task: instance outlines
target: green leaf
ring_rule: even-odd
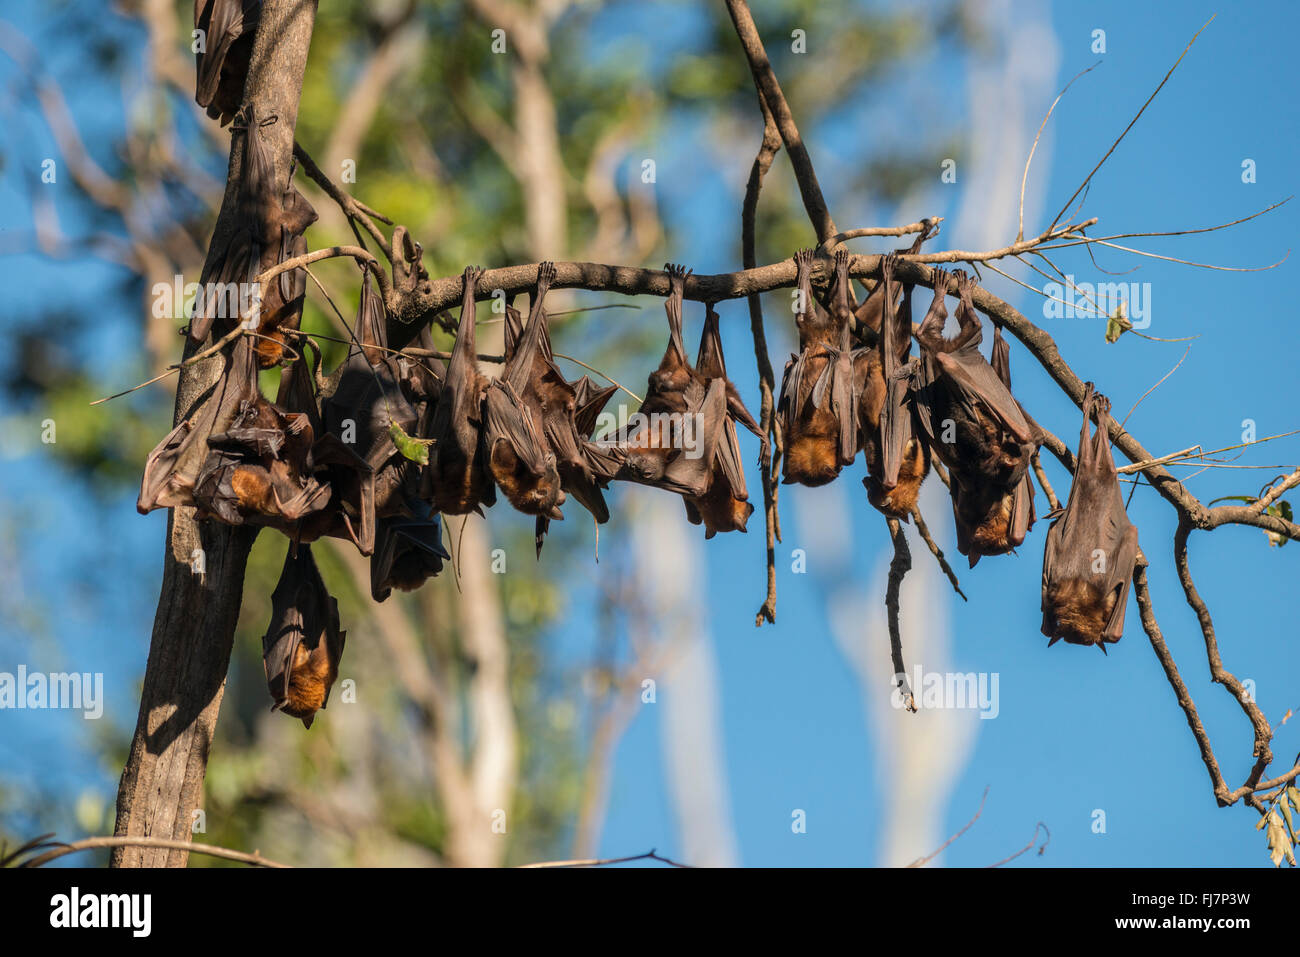
[[[1253,496],[1239,495],[1223,496],[1212,500],[1209,504],[1211,506],[1219,502],[1226,501],[1239,501],[1248,504],[1255,502],[1257,498]]]
[[[434,439],[425,439],[409,436],[397,422],[391,422],[389,429],[389,435],[399,452],[407,459],[422,465],[427,465],[429,461],[429,448],[433,443]]]

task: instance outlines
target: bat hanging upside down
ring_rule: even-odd
[[[265,673],[275,709],[300,719],[310,729],[316,711],[326,707],[330,691],[338,675],[338,667],[344,647],[346,632],[340,630],[337,602],[326,590],[308,545],[291,543],[279,580],[272,594],[272,618],[263,640]]]
[[[670,293],[665,305],[670,331],[670,341],[658,368],[648,377],[647,394],[637,414],[638,421],[619,438],[624,457],[616,478],[674,491],[683,496],[689,520],[706,527],[706,539],[724,531],[743,531],[754,506],[749,504],[734,424],[738,421],[762,440],[766,456],[766,438],[744,405],[726,374],[716,314],[709,306],[696,365],[689,363],[682,336],[682,306],[688,271],[681,266],[669,263]]]
[[[1105,643],[1115,643],[1122,637],[1127,600],[1138,551],[1138,532],[1127,516],[1109,443],[1110,402],[1088,382],[1082,405],[1083,417],[1075,475],[1066,507],[1048,517],[1054,518],[1046,537],[1042,578],[1042,633],[1050,638],[1049,646],[1064,638],[1067,642],[1084,645],[1095,644],[1105,653]],[[1094,436],[1088,437],[1089,417],[1095,414],[1097,426]]]
[[[992,365],[983,358],[977,347],[982,338],[981,324],[972,304],[969,277],[962,271],[955,272],[960,303],[957,312],[961,332],[950,340],[943,335],[948,273],[934,270],[934,300],[917,334],[923,356],[914,381],[917,421],[931,449],[951,470],[951,491],[959,550],[974,566],[982,556],[1004,554],[1022,543],[1034,520],[1033,490],[1027,470],[1038,443],[1036,433],[1010,390],[1009,349],[995,325]]]

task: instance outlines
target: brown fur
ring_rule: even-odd
[[[552,471],[539,477],[533,475],[507,442],[499,440],[492,449],[489,463],[492,476],[514,508],[526,514],[547,516],[566,500],[560,486],[558,472]]]
[[[265,469],[259,466],[239,466],[234,469],[230,480],[239,508],[244,511],[271,515],[279,513],[273,498],[271,480]]]
[[[897,483],[893,489],[885,490],[878,480],[870,474],[862,482],[867,489],[869,503],[890,517],[901,518],[908,516],[916,506],[921,485],[929,471],[929,457],[925,444],[917,438],[912,438],[904,449],[904,457],[900,467]]]
[[[1082,645],[1101,644],[1103,632],[1114,608],[1116,597],[1114,592],[1105,595],[1096,583],[1085,579],[1068,579],[1050,584],[1047,591],[1046,607],[1053,609],[1055,621],[1054,637],[1060,637],[1068,642]]]
[[[710,488],[703,496],[693,499],[685,499],[688,518],[693,524],[704,524],[706,531],[706,539],[711,538],[717,533],[735,531],[746,532],[748,519],[755,509],[747,500],[737,498],[732,495],[730,486],[722,475],[720,469],[715,469]]]
[[[296,650],[289,680],[289,687],[281,710],[294,717],[303,720],[309,728],[314,714],[323,706],[329,691],[337,678],[337,667],[325,651],[325,644],[323,638],[315,649],[308,649],[305,644],[299,644]]]
[[[813,407],[804,411],[797,421],[798,427],[792,435],[788,435],[783,464],[783,484],[797,483],[812,487],[824,486],[836,478],[841,470],[838,451],[840,421],[826,402],[825,407]],[[866,364],[859,360],[854,375],[866,383],[866,391],[859,402],[874,405],[877,424],[884,397],[884,387],[877,362],[874,368],[874,381]],[[804,375],[814,382],[832,359],[819,342],[809,345]],[[859,419],[861,423],[863,406],[859,404]]]

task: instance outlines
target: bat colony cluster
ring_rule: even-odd
[[[536,551],[570,495],[603,524],[611,517],[602,492],[614,481],[630,481],[678,493],[690,521],[715,533],[745,530],[751,512],[735,423],[759,437],[766,463],[769,443],[727,376],[715,310],[709,303],[696,361],[691,364],[681,335],[686,269],[669,264],[668,343],[637,416],[611,436],[593,437],[598,417],[616,388],[565,379],[553,360],[544,300],[556,267],[541,263],[527,318],[507,304],[504,366],[495,379],[479,372],[475,340],[475,295],[481,268],[465,269],[460,319],[449,363],[436,359],[427,326],[408,355],[387,348],[387,307],[364,272],[352,346],[340,367],[325,378],[298,333],[307,278],[303,268],[286,271],[264,286],[259,310],[226,352],[219,382],[148,457],[137,507],[143,514],[157,508],[194,507],[200,518],[279,529],[290,541],[263,644],[267,682],[276,707],[310,725],[336,679],[345,636],[309,545],[322,536],[345,539],[370,558],[372,598],[382,603],[394,588],[412,591],[440,572],[449,555],[442,545],[440,514],[482,513],[500,489],[514,508],[536,518]],[[883,259],[882,279],[859,307],[849,284],[849,252],[840,248],[825,305],[813,294],[811,249],[797,252],[799,353],[786,364],[777,412],[784,446],[783,482],[824,486],[863,451],[868,499],[881,513],[907,521],[934,455],[948,467],[959,549],[974,566],[981,556],[1008,553],[1021,543],[1035,519],[1029,466],[1041,433],[1010,393],[1009,348],[995,326],[992,365],[977,350],[982,335],[965,272],[955,271],[959,334],[945,339],[947,273],[936,269],[934,300],[915,335],[921,355],[912,358],[912,285],[896,282],[897,253]],[[1103,645],[1120,640],[1138,533],[1127,519],[1109,446],[1109,402],[1088,385],[1075,482],[1048,532],[1042,578],[1043,632],[1054,641]],[[239,105],[260,2],[196,0],[195,21],[208,40],[198,59],[197,100],[211,116],[244,131],[243,163],[232,230],[210,273],[214,283],[251,283],[258,274],[306,252],[305,231],[317,214],[290,182],[279,188],[261,128],[273,121]],[[194,342],[232,332],[238,322],[210,302],[199,302],[188,328]],[[257,370],[283,366],[275,403],[260,394]],[[426,279],[419,251],[394,238],[414,280]],[[1094,413],[1099,426],[1090,441],[1087,422]],[[918,252],[928,230],[906,251]]]

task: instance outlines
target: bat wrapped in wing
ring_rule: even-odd
[[[1075,474],[1066,506],[1048,517],[1054,518],[1046,536],[1042,577],[1042,633],[1050,638],[1049,645],[1061,639],[1080,645],[1096,644],[1104,653],[1106,643],[1115,643],[1122,637],[1128,595],[1138,552],[1138,532],[1126,513],[1109,442],[1110,402],[1088,382],[1083,400],[1083,417]],[[1089,418],[1094,415],[1098,426],[1089,438]]]
[[[667,264],[671,292],[665,304],[670,333],[668,346],[656,370],[649,375],[646,395],[638,411],[615,438],[623,458],[615,478],[670,490],[691,498],[705,494],[712,478],[713,456],[726,412],[726,386],[718,379],[711,386],[691,364],[682,339],[682,307],[687,271],[683,266]]]
[[[695,365],[696,370],[712,388],[714,382],[722,382],[726,395],[726,412],[719,426],[721,433],[716,442],[711,481],[704,495],[683,499],[689,521],[706,526],[706,540],[719,532],[738,531],[745,532],[747,521],[755,508],[749,501],[735,425],[738,421],[761,440],[760,461],[766,461],[768,453],[768,439],[744,405],[737,389],[727,376],[719,329],[719,317],[711,303],[706,305],[706,318]],[[715,427],[704,421],[701,428]]]
[[[277,188],[272,155],[261,128],[275,121],[275,117],[258,119],[251,103],[243,110],[241,122],[234,128],[243,131],[243,158],[233,220],[221,251],[201,279],[201,292],[188,328],[191,339],[201,343],[213,330],[221,336],[242,321],[259,333],[258,358],[262,369],[281,361],[284,335],[279,327],[298,328],[307,278],[304,268],[285,271],[264,286],[253,282],[260,273],[308,251],[304,233],[317,217],[316,212],[292,184],[292,169],[284,189]]]
[[[559,507],[566,501],[557,463],[557,452],[576,458],[576,440],[571,426],[574,398],[572,387],[565,381],[547,355],[543,342],[548,339],[547,319],[543,306],[544,296],[556,273],[553,262],[541,262],[527,325],[517,336],[510,322],[506,358],[500,377],[491,381],[483,399],[483,436],[491,475],[513,507],[525,514],[557,520],[564,518]],[[552,429],[553,437],[567,447],[553,450],[544,431],[546,419],[559,419],[564,428]]]
[[[506,306],[505,352],[507,369],[520,366],[531,357],[531,370],[523,398],[535,421],[540,422],[542,438],[554,457],[562,491],[575,499],[591,513],[597,524],[605,524],[611,517],[602,493],[618,470],[622,460],[618,447],[591,442],[601,412],[617,386],[599,388],[585,375],[570,383],[555,364],[546,311],[535,300],[526,332],[523,315],[511,305]],[[553,515],[537,514],[535,540],[539,555]],[[520,348],[532,349],[525,339],[530,331],[537,336],[536,350],[521,357]],[[542,269],[551,274],[553,267],[544,263]]]
[[[233,118],[241,103],[254,39],[261,12],[262,0],[194,0],[194,28],[202,42],[196,44],[196,102],[205,108],[209,116],[224,126]]]
[[[960,300],[957,315],[961,331],[951,339],[943,337],[948,273],[935,269],[935,298],[917,334],[922,353],[915,379],[916,420],[933,453],[949,467],[958,546],[973,567],[982,556],[1004,554],[1022,543],[1034,520],[1033,492],[1028,473],[1030,459],[1037,446],[1037,434],[1010,391],[1009,350],[995,326],[993,366],[977,350],[982,337],[981,324],[972,304],[969,278],[962,270],[955,273]]]
[[[883,305],[875,351],[854,363],[860,395],[859,406],[859,429],[869,476],[863,479],[870,503],[884,514],[907,521],[917,501],[920,487],[929,469],[929,448],[916,423],[914,383],[920,362],[910,357],[912,330],[911,285],[900,287],[894,276],[898,258],[893,252],[882,259],[882,279],[872,297]]]
[[[272,617],[263,639],[265,673],[274,708],[299,719],[310,729],[317,711],[326,707],[330,691],[338,676],[338,668],[345,642],[346,632],[340,630],[337,602],[327,591],[308,545],[291,543],[279,580],[272,594]]]
[[[475,288],[483,271],[481,267],[469,266],[463,274],[464,289],[457,335],[428,436],[433,442],[428,469],[424,473],[420,497],[431,504],[434,510],[446,514],[482,513],[482,506],[495,504],[495,485],[488,465],[483,437],[483,399],[489,380],[478,371],[475,328]]]
[[[848,270],[850,255],[842,246],[836,253],[835,277],[830,298],[832,309],[828,312],[815,298],[811,284],[812,250],[801,250],[795,254],[797,299],[796,321],[801,351],[786,363],[777,410],[784,440],[783,484],[797,483],[815,487],[830,483],[845,465],[851,464],[861,446],[859,431],[859,402],[871,403],[878,409],[883,402],[883,387],[877,359],[870,348],[853,349],[850,334],[851,309]]]

